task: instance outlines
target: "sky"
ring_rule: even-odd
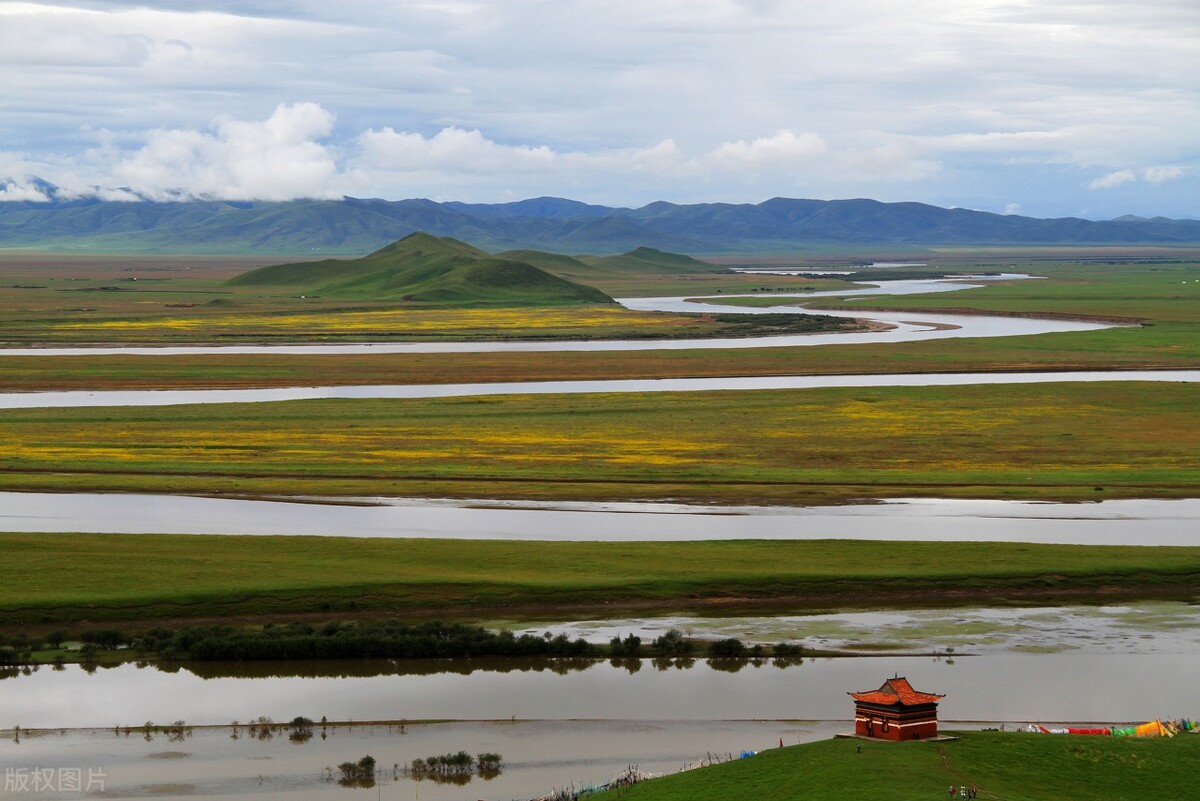
[[[502,202],[546,195],[616,206],[638,206],[654,201],[755,203],[777,196],[827,199],[865,197],[1042,217],[1112,218],[1124,214],[1200,218],[1200,3],[1195,0],[369,0],[172,0],[135,4],[113,0],[0,1],[0,180],[0,200],[40,200],[36,176],[60,186],[65,195],[107,198],[270,200],[366,197]]]

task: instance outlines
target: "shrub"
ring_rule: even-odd
[[[693,647],[692,643],[685,639],[682,631],[678,629],[672,628],[662,635],[655,639],[654,644],[662,653],[669,655],[681,655],[690,653]]]
[[[736,638],[730,638],[716,641],[710,644],[708,649],[710,656],[724,658],[731,658],[744,657],[747,653],[747,648],[741,640]]]

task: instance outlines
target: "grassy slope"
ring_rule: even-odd
[[[948,786],[974,783],[979,789],[979,799],[1014,801],[1060,801],[1064,799],[1101,799],[1105,801],[1140,801],[1147,798],[1172,798],[1194,785],[1195,773],[1200,766],[1200,737],[1187,735],[1161,740],[975,732],[963,732],[958,741],[942,743],[890,743],[833,740],[762,752],[757,756],[640,784],[630,789],[597,797],[627,799],[631,801],[729,801],[736,798],[769,801],[819,800],[845,798],[887,799],[891,801],[926,801],[949,798]]]
[[[684,255],[671,253],[648,247],[640,247],[623,254],[603,257],[589,256],[576,257],[581,261],[606,273],[622,273],[636,275],[684,275],[727,272],[730,268]]]
[[[538,305],[572,303],[606,303],[612,300],[598,290],[565,280],[528,263],[491,257],[486,253],[456,240],[415,233],[362,258],[275,265],[250,272],[232,279],[230,285],[240,287],[286,287],[295,292],[349,299],[400,300],[447,304]]]
[[[1091,547],[997,543],[881,543],[865,541],[758,541],[661,543],[536,542],[352,538],[0,533],[6,579],[0,586],[0,622],[89,621],[237,615],[319,614],[323,611],[372,610],[411,616],[469,617],[534,607],[609,614],[638,608],[699,609],[732,602],[826,608],[900,602],[910,605],[1015,599],[1187,597],[1200,587],[1200,548]]]
[[[696,501],[797,503],[867,497],[933,496],[1092,500],[1115,497],[1190,497],[1200,493],[1199,384],[1116,382],[1083,384],[837,389],[790,391],[514,396],[419,400],[342,400],[165,407],[10,410],[0,422],[0,489],[140,491],[618,499],[677,498]]]

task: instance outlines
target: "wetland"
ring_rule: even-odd
[[[0,682],[0,713],[19,765],[104,768],[110,797],[282,794],[296,799],[349,797],[350,791],[323,780],[325,767],[371,754],[384,766],[461,749],[504,754],[502,775],[468,786],[474,798],[530,797],[570,783],[604,782],[634,762],[661,773],[715,753],[827,738],[847,725],[846,690],[874,687],[890,671],[946,696],[942,716],[969,728],[1038,720],[1124,722],[1195,713],[1197,425],[1193,372],[1200,367],[1195,262],[1071,260],[962,259],[952,265],[966,282],[865,287],[836,282],[845,276],[717,275],[612,280],[626,309],[403,309],[216,287],[246,266],[206,261],[192,285],[184,267],[130,260],[121,277],[170,281],[113,285],[93,263],[55,265],[43,287],[18,275],[0,296],[6,314],[0,380],[7,400],[35,391],[342,387],[348,396],[393,384],[461,397],[324,399],[147,407],[86,405],[6,410],[0,471],[5,631],[201,619],[264,626],[264,621],[450,617],[516,632],[595,641],[678,628],[699,640],[796,641],[808,655],[792,659],[341,660],[319,663],[132,662],[7,668]],[[248,737],[230,721],[301,716],[341,721],[308,740]],[[776,337],[774,315],[811,311],[861,330]],[[1037,372],[1149,368],[1194,371],[1162,382],[1131,375],[1084,384]],[[463,789],[382,775],[378,793],[457,799]],[[558,380],[716,379],[709,387],[582,385],[584,396]],[[839,386],[741,387],[733,379],[833,375]],[[880,386],[844,385],[869,373],[894,374]],[[717,319],[735,311],[758,323]]]

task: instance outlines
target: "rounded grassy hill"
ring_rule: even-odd
[[[612,299],[597,289],[569,281],[525,261],[494,256],[450,237],[439,238],[419,231],[359,259],[315,261],[273,265],[248,272],[229,281],[230,285],[245,287],[286,288],[289,292],[331,298],[410,301],[441,305],[485,305],[530,306],[612,303]]]

